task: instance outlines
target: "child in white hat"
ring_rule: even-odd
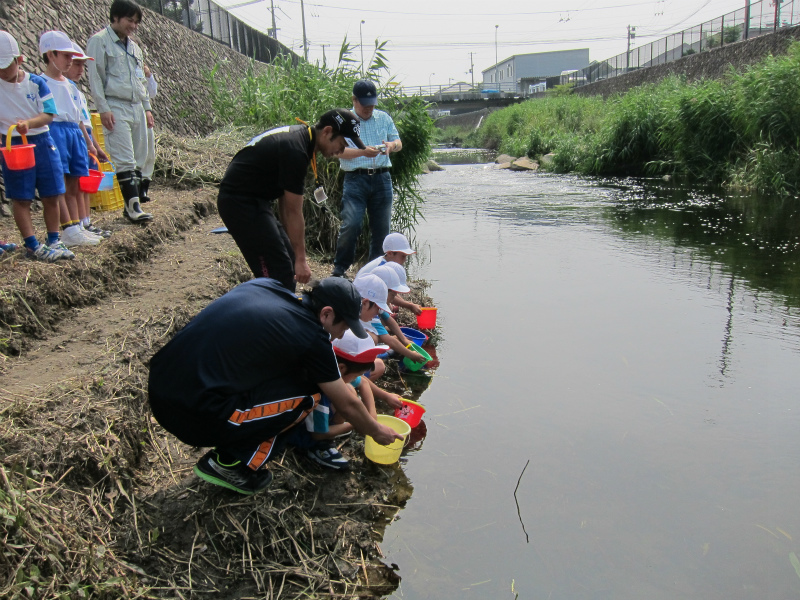
[[[409,255],[417,253],[411,247],[406,236],[398,232],[391,232],[384,240],[383,245],[384,255],[364,265],[357,273],[357,278],[364,274],[373,272],[378,266],[395,265],[402,271],[401,281],[406,287],[406,280],[405,263]],[[406,300],[398,296],[392,301],[396,306],[407,309],[416,315],[422,314],[422,308],[415,303]],[[410,291],[408,288],[403,293]]]
[[[393,408],[400,408],[402,404],[397,395],[382,390],[367,378],[367,373],[374,368],[374,362],[378,355],[388,350],[387,346],[376,346],[371,338],[361,339],[348,330],[343,337],[332,341],[342,379],[346,383],[352,386],[352,392],[358,395],[372,417],[376,419],[377,413],[374,402],[376,398],[386,401]],[[336,413],[329,399],[323,394],[319,403],[305,419],[305,428],[300,428],[293,436],[292,443],[298,446],[307,448],[307,457],[323,466],[337,470],[349,470],[349,463],[335,446],[334,439],[349,434],[353,426]]]

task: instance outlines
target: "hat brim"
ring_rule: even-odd
[[[411,288],[406,285],[400,284],[399,286],[395,288],[391,288],[393,292],[394,291],[398,293],[407,293],[411,291],[410,289]]]
[[[377,357],[381,354],[388,351],[389,347],[384,345],[380,345],[355,355],[347,353],[334,346],[334,351],[336,355],[356,363],[363,363],[365,364],[374,362]]]
[[[377,105],[378,99],[377,97],[369,97],[359,98],[357,96],[358,103],[364,106],[373,106]]]
[[[366,149],[366,145],[361,140],[359,137],[353,137],[343,136],[346,143],[348,147],[356,149],[360,149],[362,150]]]
[[[350,318],[346,318],[344,319],[347,324],[349,328],[353,333],[357,337],[361,339],[366,339],[368,335],[361,322],[359,318],[352,319]]]
[[[93,57],[82,54],[76,54],[72,56],[73,60],[83,60],[85,61],[87,60],[96,61]]]
[[[376,305],[384,311],[391,313],[392,311],[388,304],[388,302],[375,302]]]

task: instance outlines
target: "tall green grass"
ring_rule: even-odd
[[[295,61],[288,57],[279,58],[265,69],[257,71],[253,65],[241,80],[232,80],[224,76],[222,66],[218,64],[208,75],[207,82],[211,91],[213,112],[219,126],[252,126],[264,130],[281,125],[296,124],[298,118],[312,125],[324,112],[337,107],[352,108],[352,84],[363,76],[353,55],[353,47],[344,39],[335,66]],[[403,144],[402,151],[392,155],[392,176],[395,194],[392,225],[395,230],[410,232],[422,217],[423,199],[419,193],[417,177],[430,155],[434,126],[426,111],[426,105],[418,98],[408,101],[400,97],[390,85],[380,90],[380,78],[388,69],[388,62],[384,53],[385,42],[376,41],[372,56],[368,62],[366,77],[373,79],[379,88],[380,98],[378,108],[390,114],[394,120]],[[325,159],[318,155],[318,172],[329,199],[325,206],[319,206],[312,199],[313,175],[309,174],[304,212],[306,223],[306,241],[309,249],[328,255],[334,252],[340,221],[343,176],[337,159]],[[366,250],[366,236],[361,236],[359,251]]]
[[[732,71],[725,79],[689,83],[678,77],[668,78],[657,84],[644,85],[606,100],[600,98],[557,95],[524,103],[493,113],[470,139],[473,143],[514,155],[526,155],[533,158],[549,153],[554,155],[552,169],[599,175],[647,175],[670,174],[685,181],[782,196],[800,193],[800,76],[800,43],[794,43],[784,56],[772,56],[739,72]]]

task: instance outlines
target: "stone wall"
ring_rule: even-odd
[[[775,55],[783,54],[792,42],[800,39],[800,27],[792,27],[779,30],[778,32],[731,44],[705,52],[686,56],[670,63],[641,69],[616,77],[575,88],[574,93],[582,95],[600,95],[607,97],[647,83],[655,83],[670,75],[683,75],[690,81],[720,78],[725,76],[732,67],[740,69],[757,62],[770,54]]]
[[[214,126],[211,120],[209,91],[205,82],[207,74],[219,62],[223,76],[237,79],[242,77],[251,63],[250,59],[220,43],[190,30],[175,22],[143,8],[144,16],[136,37],[145,52],[146,61],[156,75],[159,86],[158,94],[152,103],[157,129],[185,135],[208,133]],[[38,57],[38,39],[42,32],[53,29],[62,30],[85,49],[88,38],[108,24],[109,0],[0,0],[0,29],[7,30],[16,38],[25,57],[25,69],[35,73],[41,73],[44,65]],[[252,62],[258,72],[269,68],[262,63]],[[88,86],[83,86],[89,98]]]

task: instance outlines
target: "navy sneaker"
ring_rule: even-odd
[[[228,464],[224,464],[216,450],[212,449],[201,458],[194,467],[194,473],[202,479],[208,482],[237,492],[246,495],[252,495],[263,490],[269,486],[273,478],[272,472],[265,468],[254,471],[238,461]]]
[[[308,451],[308,457],[323,466],[337,470],[344,471],[349,470],[349,463],[339,451],[334,447],[320,447]]]

